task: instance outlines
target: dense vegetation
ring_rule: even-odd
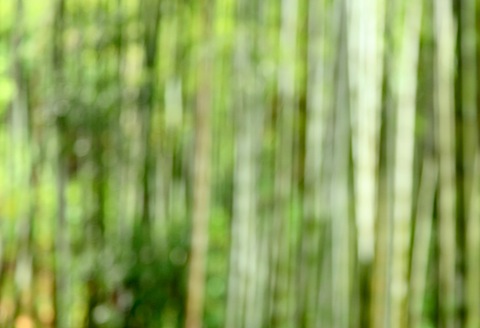
[[[1,0],[0,5],[0,327],[40,327],[249,327],[480,327],[480,178],[478,92],[480,22],[476,0],[42,0]]]

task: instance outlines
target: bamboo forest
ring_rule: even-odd
[[[0,327],[11,328],[216,328],[387,328],[480,327],[480,62],[480,0],[0,0]]]

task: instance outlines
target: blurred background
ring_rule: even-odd
[[[476,0],[42,0],[1,0],[0,5],[0,327],[28,328],[135,327],[244,327],[248,328],[279,327],[480,327],[480,178],[478,92],[480,20]]]

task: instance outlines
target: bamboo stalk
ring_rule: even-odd
[[[249,259],[251,242],[255,243],[255,238],[251,239],[251,235],[256,233],[250,227],[253,214],[252,198],[254,173],[253,169],[251,121],[252,114],[251,93],[248,87],[252,82],[252,70],[250,58],[252,50],[248,40],[251,36],[248,32],[245,19],[249,13],[246,3],[239,0],[238,5],[235,49],[234,51],[235,89],[236,109],[234,115],[236,119],[235,148],[234,197],[233,214],[231,230],[231,251],[227,315],[227,327],[243,327],[248,319],[247,315],[247,307],[253,300],[248,298],[247,290],[251,287],[250,266],[256,264],[255,257]]]
[[[436,73],[435,84],[435,97],[437,132],[437,138],[439,153],[439,199],[438,204],[439,226],[439,279],[441,322],[442,326],[447,328],[455,327],[456,315],[455,279],[456,275],[456,235],[455,212],[455,162],[454,139],[455,134],[454,127],[454,109],[453,92],[455,56],[455,28],[451,0],[435,0],[434,5],[434,19],[436,47],[435,62]]]
[[[70,257],[68,229],[66,217],[67,213],[67,200],[66,189],[68,181],[68,176],[66,158],[66,143],[65,138],[66,128],[65,99],[57,98],[54,100],[58,109],[57,126],[57,198],[57,213],[55,247],[55,325],[60,328],[66,328],[71,326],[70,317],[70,308],[71,304],[69,282],[70,275],[69,270]],[[66,6],[64,0],[57,0],[54,4],[53,48],[52,59],[52,64],[54,68],[54,83],[55,97],[63,96],[63,82],[65,78],[64,65],[64,37],[63,33],[65,26]]]
[[[329,96],[332,88],[325,82],[331,79],[333,68],[332,60],[326,53],[327,44],[332,39],[329,23],[329,16],[331,9],[325,1],[320,1],[309,0],[308,5],[307,56],[307,79],[306,92],[307,102],[305,148],[304,187],[302,234],[300,247],[299,298],[297,302],[298,314],[298,325],[309,327],[315,327],[321,325],[319,317],[320,308],[318,302],[320,267],[320,263],[323,259],[320,241],[324,234],[325,223],[322,217],[325,205],[322,201],[321,194],[322,187],[325,183],[321,176],[325,154],[324,146],[326,130],[326,123],[330,109],[331,100]]]
[[[336,85],[334,138],[335,142],[333,165],[333,177],[331,182],[332,206],[331,218],[332,222],[332,289],[332,327],[341,328],[349,327],[351,320],[351,278],[350,274],[352,266],[350,262],[351,245],[349,228],[350,222],[349,208],[350,198],[348,171],[349,171],[350,134],[348,102],[347,49],[346,12],[345,3],[338,1],[335,14],[336,23],[338,27],[336,31],[338,40],[337,50],[339,55],[336,64],[335,81]]]
[[[460,4],[460,16],[459,25],[461,36],[460,54],[461,58],[460,74],[461,78],[462,130],[463,198],[463,211],[465,220],[466,252],[466,283],[465,281],[467,315],[466,326],[471,328],[480,326],[480,288],[478,281],[480,270],[478,256],[480,249],[480,236],[478,232],[480,228],[478,221],[480,213],[478,205],[479,194],[478,187],[479,183],[478,160],[477,101],[477,53],[476,44],[477,40],[476,33],[477,8],[476,1],[470,1],[462,0]]]
[[[382,95],[383,65],[383,50],[385,5],[383,0],[372,0],[368,1],[347,1],[348,21],[348,51],[349,97],[350,97],[352,138],[355,216],[357,235],[357,259],[359,263],[358,295],[359,300],[357,309],[360,315],[360,325],[367,326],[370,303],[370,270],[374,255],[375,233],[375,221],[377,214],[377,199],[378,177],[380,115]]]
[[[402,41],[396,69],[396,118],[395,163],[393,195],[393,246],[390,293],[390,304],[391,310],[390,327],[404,327],[407,323],[407,301],[411,224],[413,169],[413,161],[415,133],[415,127],[417,75],[417,69],[419,53],[420,33],[422,10],[422,1],[414,1],[406,7],[406,15],[402,31]]]
[[[289,296],[292,291],[290,284],[291,278],[290,274],[291,258],[290,226],[291,216],[289,212],[288,204],[292,197],[292,166],[293,144],[293,122],[295,118],[296,76],[295,62],[296,56],[298,8],[298,0],[281,0],[281,15],[279,37],[279,63],[277,81],[277,90],[280,103],[277,121],[276,151],[275,156],[274,196],[275,200],[272,221],[272,262],[274,273],[271,278],[273,285],[271,299],[272,306],[270,316],[272,326],[292,327],[293,323],[293,309],[289,307]]]
[[[351,106],[352,110],[351,120],[352,124],[352,144],[354,156],[355,198],[356,219],[358,234],[358,258],[363,263],[370,263],[373,257],[375,236],[374,229],[376,210],[378,146],[378,141],[380,118],[381,94],[381,85],[383,73],[383,49],[385,5],[382,0],[372,0],[368,1],[347,1],[348,6],[349,56],[348,62]]]
[[[480,286],[478,277],[480,276],[480,263],[479,259],[480,249],[480,206],[478,202],[480,195],[479,184],[480,186],[480,160],[478,151],[475,156],[472,178],[472,188],[470,192],[470,207],[466,209],[467,213],[466,236],[466,251],[467,261],[466,284],[466,292],[467,318],[466,327],[477,327],[480,323]]]
[[[206,264],[208,245],[208,224],[210,201],[210,185],[211,181],[210,162],[211,137],[210,132],[210,122],[212,99],[209,78],[213,60],[210,48],[211,43],[210,12],[210,3],[203,1],[199,4],[201,19],[201,33],[202,51],[199,57],[200,62],[198,78],[198,90],[195,111],[195,141],[193,195],[191,246],[188,281],[188,293],[185,328],[199,328],[203,326],[204,297],[206,272]]]
[[[433,158],[429,158],[429,155],[425,155],[423,162],[422,175],[418,195],[419,199],[416,214],[415,232],[413,242],[412,263],[410,281],[410,300],[409,304],[410,322],[411,327],[422,327],[423,312],[426,286],[428,265],[430,257],[430,251],[431,241],[435,191],[437,182],[437,173],[438,169]]]

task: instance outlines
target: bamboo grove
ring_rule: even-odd
[[[480,20],[476,0],[4,0],[0,2],[0,327],[41,327],[225,327],[229,328],[296,327],[480,327],[480,170],[478,93]]]

